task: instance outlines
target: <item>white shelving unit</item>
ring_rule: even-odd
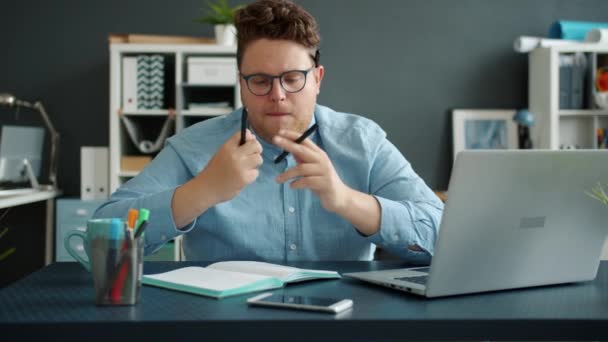
[[[129,179],[137,175],[140,171],[125,170],[121,169],[121,157],[128,155],[143,155],[132,142],[119,115],[124,115],[137,122],[142,130],[157,130],[156,135],[169,114],[175,111],[172,132],[178,132],[195,123],[211,117],[227,114],[241,106],[239,85],[236,75],[236,46],[231,46],[204,44],[110,44],[110,118],[109,181],[111,193]],[[166,108],[152,109],[123,110],[123,58],[144,55],[157,55],[164,55],[166,64],[164,78],[169,80],[165,82],[164,94],[166,99]],[[188,80],[189,72],[188,58],[196,58],[200,61],[210,60],[208,71],[212,71],[216,62],[233,58],[233,75],[229,75],[230,83],[213,81],[205,82],[203,74],[195,83]],[[181,239],[177,238],[174,247],[174,260],[181,260]],[[196,108],[189,108],[190,104],[197,102],[210,103],[227,103],[221,106],[213,105],[207,106],[199,104]],[[219,72],[223,73],[227,70],[225,62]]]
[[[231,46],[204,44],[110,44],[110,157],[109,174],[110,191],[114,191],[129,178],[136,176],[138,172],[130,171],[121,169],[120,161],[122,156],[139,153],[130,140],[120,118],[121,114],[137,120],[144,126],[154,126],[155,121],[158,127],[170,113],[169,108],[175,109],[175,125],[172,132],[178,132],[194,123],[214,116],[227,114],[241,106],[238,81],[235,80],[232,84],[208,84],[198,81],[194,83],[188,81],[188,58],[208,58],[212,60],[219,58],[234,58],[236,64],[236,46]],[[172,89],[165,89],[165,95],[175,99],[164,109],[147,109],[123,111],[122,95],[122,79],[123,75],[122,64],[122,57],[159,54],[165,56],[166,63],[171,66],[169,72],[166,76],[171,78]],[[190,98],[197,97],[213,102],[215,96],[218,101],[228,101],[230,105],[219,107],[200,107],[189,109]],[[229,99],[225,96],[229,92]]]
[[[590,99],[591,85],[593,73],[588,70],[597,66],[598,61],[608,57],[608,45],[578,43],[569,45],[537,48],[530,53],[529,58],[529,108],[535,117],[536,122],[531,131],[534,147],[545,149],[559,149],[566,146],[575,147],[583,149],[594,149],[598,148],[596,133],[598,128],[608,128],[608,110],[596,108]],[[560,87],[559,80],[560,56],[577,54],[582,52],[587,57],[588,69],[586,73],[585,85],[587,92],[583,98],[584,107],[580,109],[560,109],[559,96]]]
[[[598,128],[608,128],[608,110],[596,108],[592,96],[592,85],[594,80],[595,68],[599,66],[608,66],[608,45],[578,43],[571,45],[538,48],[532,51],[529,56],[529,109],[535,117],[536,122],[531,131],[534,148],[547,149],[559,149],[565,146],[573,146],[583,149],[599,149],[596,133]],[[572,55],[577,53],[584,53],[587,58],[587,70],[585,82],[585,91],[582,109],[562,109],[559,102],[560,80],[559,76],[560,56],[565,55]],[[608,240],[602,252],[602,260],[608,260]],[[603,59],[603,63],[597,64]]]

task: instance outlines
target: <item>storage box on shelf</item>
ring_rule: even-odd
[[[535,117],[536,122],[531,131],[535,148],[558,149],[587,149],[606,148],[603,137],[598,137],[598,132],[608,129],[608,109],[598,107],[594,97],[596,92],[594,83],[597,68],[608,65],[608,46],[604,45],[584,43],[568,45],[537,48],[529,54],[529,96],[530,110]]]

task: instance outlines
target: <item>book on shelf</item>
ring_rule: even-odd
[[[142,280],[143,284],[200,295],[218,298],[278,288],[282,287],[289,283],[318,279],[335,279],[342,278],[336,271],[304,269],[268,263],[251,261],[227,261],[212,264],[206,267],[193,266],[185,267],[163,273],[143,275]]]
[[[215,44],[215,39],[208,37],[181,36],[173,35],[160,35],[138,34],[109,34],[108,39],[110,44],[120,43],[147,44]]]

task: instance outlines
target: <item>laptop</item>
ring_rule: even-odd
[[[17,126],[3,125],[1,130],[0,141],[0,197],[12,196],[33,193],[40,191],[32,185],[31,177],[36,178],[40,176],[41,164],[41,158],[43,149],[44,137],[44,129],[40,127]],[[28,173],[26,162],[29,164],[31,174]]]
[[[603,245],[608,232],[608,207],[585,194],[599,183],[608,183],[608,152],[597,150],[484,150],[472,150],[459,153],[450,178],[447,199],[431,264],[427,267],[348,273],[344,276],[431,298],[446,296],[593,280],[597,274]]]

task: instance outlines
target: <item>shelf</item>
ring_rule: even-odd
[[[568,109],[566,110],[559,110],[559,115],[562,116],[608,116],[608,110],[604,109]]]
[[[230,107],[226,108],[216,108],[212,107],[204,108],[200,108],[185,110],[180,111],[180,115],[189,116],[199,116],[212,117],[221,115],[225,115],[230,113],[234,110]]]
[[[118,176],[121,177],[134,177],[138,175],[139,173],[139,171],[119,171]]]
[[[225,87],[229,88],[231,87],[235,87],[235,84],[216,84],[198,83],[182,83],[181,86],[185,88],[218,88]]]
[[[157,110],[145,110],[129,111],[125,111],[124,110],[123,115],[134,116],[166,116],[169,114],[169,110],[165,109],[159,109]]]
[[[0,197],[0,208],[8,208],[20,205],[42,201],[50,199],[57,197],[61,194],[61,190],[54,190],[35,190],[30,193],[26,193],[18,195],[8,196],[4,197]]]

